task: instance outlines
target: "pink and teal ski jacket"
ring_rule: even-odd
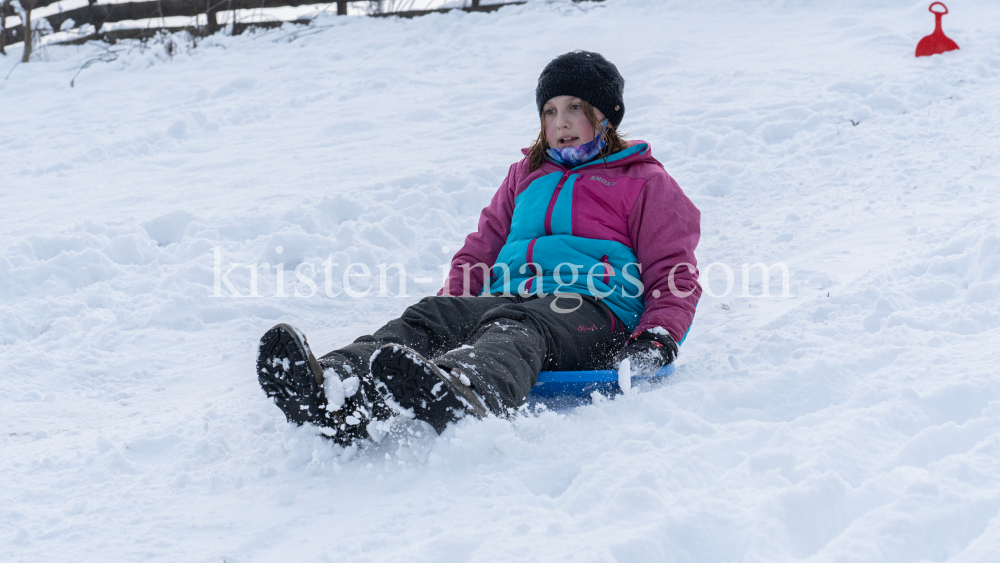
[[[452,260],[446,284],[438,294],[456,295],[573,293],[597,296],[635,335],[654,326],[666,329],[678,343],[682,342],[692,322],[701,293],[694,252],[700,237],[700,212],[654,157],[647,143],[639,141],[619,153],[569,169],[549,160],[539,169],[531,173],[527,157],[514,164],[489,205],[482,211],[477,232],[470,234]],[[490,275],[489,287],[484,282],[487,271]]]

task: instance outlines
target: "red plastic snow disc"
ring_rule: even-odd
[[[959,49],[958,45],[944,34],[941,23],[943,15],[949,13],[947,8],[942,2],[934,2],[929,6],[929,11],[935,15],[936,22],[934,32],[920,40],[916,48],[916,57],[929,56]],[[941,12],[933,10],[935,6],[940,6],[945,11]]]

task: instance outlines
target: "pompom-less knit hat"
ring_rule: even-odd
[[[552,98],[561,95],[574,96],[586,101],[601,111],[612,125],[617,129],[623,118],[625,109],[623,100],[624,80],[615,65],[598,53],[579,50],[560,55],[547,64],[539,77],[536,92],[536,101],[540,115],[545,103]]]

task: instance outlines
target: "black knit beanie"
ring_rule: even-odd
[[[623,100],[624,80],[615,65],[597,53],[579,50],[560,55],[547,64],[539,77],[536,92],[536,101],[540,115],[545,103],[552,98],[561,95],[574,96],[586,101],[601,111],[612,125],[617,129],[623,118],[625,109]]]

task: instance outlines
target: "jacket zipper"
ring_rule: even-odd
[[[530,267],[534,275],[537,277],[538,273],[533,263],[533,251],[537,238],[530,240],[527,248],[526,255],[526,263],[531,265]],[[526,286],[526,293],[530,293],[535,277],[532,277],[528,282]]]
[[[546,235],[552,235],[551,224],[552,216],[557,199],[564,184],[567,179],[571,174],[571,171],[567,170],[563,175],[556,187],[551,198],[546,214],[544,222],[544,226]]]
[[[605,266],[605,272],[603,281],[607,286],[609,283],[610,275],[613,270],[610,264],[608,259],[608,255],[603,255],[600,260]]]

